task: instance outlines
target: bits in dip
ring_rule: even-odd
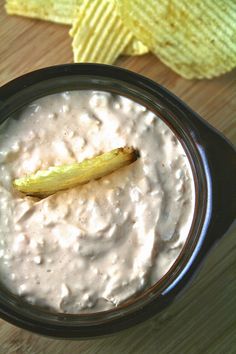
[[[143,291],[163,277],[177,259],[187,239],[192,222],[195,202],[195,192],[192,172],[188,158],[180,142],[164,121],[143,106],[127,98],[106,92],[88,90],[58,93],[37,100],[3,123],[0,129],[0,271],[2,283],[12,292],[21,296],[28,302],[57,312],[70,313],[96,312],[112,308]],[[60,191],[41,200],[21,194],[12,187],[12,180],[32,174],[50,167],[79,162],[123,146],[132,146],[140,152],[140,158],[131,166],[126,166],[98,180],[93,180],[84,185]]]

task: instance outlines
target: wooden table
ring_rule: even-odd
[[[54,354],[81,353],[88,354],[93,353],[108,354],[160,354],[171,353],[175,354],[218,353],[232,354],[236,353],[236,233],[232,229],[227,235],[210,254],[203,267],[189,289],[187,289],[184,295],[164,312],[150,320],[136,327],[106,338],[79,342],[75,341],[63,341],[45,338],[22,330],[0,320],[0,354],[17,353],[27,354],[50,353]],[[2,0],[0,0],[0,85],[22,74],[42,67],[72,62],[72,55],[68,27],[51,23],[6,15],[4,9]],[[223,76],[210,81],[206,80],[199,81],[195,80],[188,81],[179,77],[152,55],[151,54],[141,57],[124,57],[119,59],[116,64],[140,73],[160,83],[180,97],[215,127],[226,135],[232,142],[236,143],[236,70]]]

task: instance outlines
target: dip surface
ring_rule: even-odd
[[[187,238],[192,223],[195,201],[195,193],[192,173],[188,159],[182,146],[168,126],[159,118],[144,107],[126,98],[99,91],[73,91],[47,96],[32,103],[16,116],[4,122],[0,130],[0,274],[2,283],[14,293],[23,297],[28,302],[48,308],[53,311],[68,313],[95,312],[112,308],[158,281],[170,268],[180,253]],[[92,181],[85,185],[60,192],[41,200],[25,196],[12,189],[12,180],[52,166],[82,161],[96,155],[125,145],[137,148],[141,157],[134,163],[96,181]]]

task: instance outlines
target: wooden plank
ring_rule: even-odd
[[[92,354],[105,353],[148,354],[159,353],[164,354],[227,353],[232,354],[236,352],[236,313],[235,309],[236,289],[236,239],[235,231],[231,231],[210,254],[206,262],[196,278],[184,295],[165,311],[152,319],[136,327],[106,338],[83,341],[61,341],[38,336],[17,328],[1,320],[0,325],[0,354],[16,353],[33,354],[55,353],[60,354],[75,353]],[[42,67],[72,62],[71,44],[68,34],[68,27],[14,16],[6,16],[3,6],[3,0],[0,1],[0,85],[22,74]],[[163,85],[180,97],[190,106],[235,143],[236,139],[236,126],[235,122],[236,102],[236,70],[213,80],[194,80],[188,81],[179,77],[152,55],[148,54],[142,57],[120,58],[116,64],[142,74],[154,80]]]

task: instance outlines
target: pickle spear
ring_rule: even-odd
[[[89,159],[83,161],[79,163],[50,167],[46,170],[39,170],[34,174],[21,178],[13,180],[13,186],[19,191],[31,196],[41,197],[45,197],[55,193],[58,191],[68,189],[88,182],[92,180],[100,178],[109,174],[120,168],[130,164],[138,158],[138,153],[133,147],[126,147],[122,148],[118,148]]]

